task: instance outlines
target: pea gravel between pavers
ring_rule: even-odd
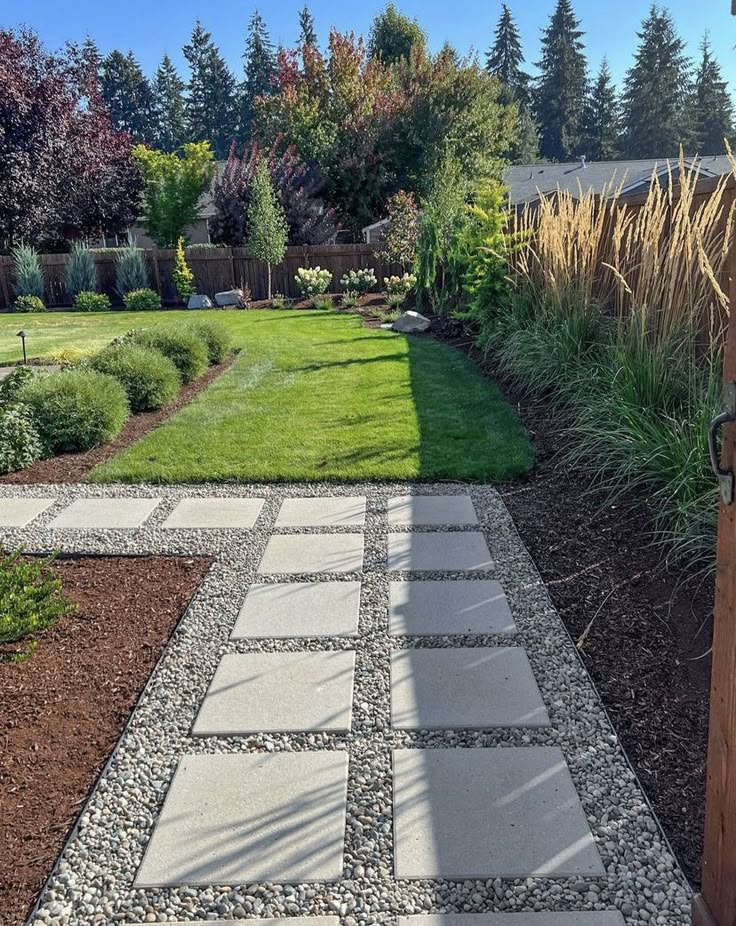
[[[6,547],[22,544],[32,552],[60,546],[66,552],[109,554],[209,554],[217,560],[182,620],[40,898],[34,922],[57,926],[298,915],[340,915],[344,926],[387,922],[411,913],[620,909],[628,923],[689,924],[690,890],[661,833],[589,679],[498,494],[491,488],[454,485],[303,485],[243,485],[227,489],[234,496],[266,499],[253,531],[184,531],[161,528],[163,522],[181,498],[223,495],[223,487],[98,486],[1,486],[0,497],[54,497],[59,501],[22,529],[0,529],[0,539]],[[607,873],[606,877],[557,881],[545,878],[452,882],[440,880],[396,881],[393,877],[391,748],[521,745],[559,746],[564,754]],[[350,752],[344,879],[336,883],[135,890],[132,883],[178,760],[184,755],[339,749]],[[229,637],[247,589],[254,579],[283,497],[364,495],[368,496],[359,637],[231,641]],[[388,637],[387,498],[407,494],[454,494],[468,491],[471,496],[491,553],[492,569],[472,573],[475,578],[501,580],[519,632],[515,635],[399,638]],[[392,647],[523,645],[526,649],[553,726],[531,730],[410,732],[390,730],[389,653]],[[346,734],[304,733],[193,739],[189,731],[220,657],[226,653],[353,649],[357,650],[352,733]],[[49,531],[48,523],[75,498],[163,498],[141,528],[134,530]],[[314,575],[288,576],[259,577],[259,582],[314,581]],[[355,533],[355,526],[318,529],[320,533]],[[336,574],[319,577],[341,582],[356,577]],[[391,580],[410,578],[410,574],[391,574]],[[449,573],[444,577],[467,578],[467,573]],[[300,533],[293,527],[277,532]]]

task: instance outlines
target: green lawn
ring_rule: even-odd
[[[192,403],[151,434],[91,474],[93,481],[170,482],[293,480],[430,479],[505,480],[528,471],[532,462],[531,448],[515,416],[493,383],[460,353],[442,343],[364,328],[358,316],[316,311],[248,311],[217,314],[228,325],[241,352],[234,365]],[[97,347],[131,327],[213,313],[170,312],[91,314],[58,313],[35,316],[0,316],[0,359],[17,359],[18,345],[14,335],[22,325],[28,333],[29,355],[42,356],[62,347]]]

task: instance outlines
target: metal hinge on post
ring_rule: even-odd
[[[708,434],[708,443],[711,466],[719,482],[721,500],[726,506],[734,503],[734,485],[735,479],[733,470],[722,468],[720,461],[720,455],[717,443],[718,432],[723,425],[736,421],[736,383],[727,383],[724,390],[724,411],[711,421]]]

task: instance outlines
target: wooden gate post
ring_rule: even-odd
[[[734,926],[736,922],[736,500],[728,504],[721,500],[719,515],[715,606],[714,610],[704,846],[701,893],[694,897],[692,909],[693,926]],[[733,244],[729,266],[731,315],[724,360],[724,384],[736,383],[736,243]],[[736,422],[729,422],[723,428],[722,467],[736,473]]]

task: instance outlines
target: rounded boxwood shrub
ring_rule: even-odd
[[[158,350],[172,361],[179,373],[183,382],[188,383],[200,376],[208,368],[208,351],[204,340],[187,327],[175,327],[171,325],[159,325],[135,333],[133,337],[135,342]]]
[[[230,351],[232,340],[229,330],[220,322],[208,320],[194,321],[189,325],[190,329],[200,338],[204,341],[208,354],[210,365],[222,363]]]
[[[106,294],[89,291],[82,291],[77,293],[74,299],[73,306],[74,310],[90,312],[107,311],[111,310],[111,303],[109,298]]]
[[[129,406],[123,386],[113,377],[94,370],[70,369],[36,377],[19,391],[18,399],[30,407],[37,428],[43,442],[54,453],[71,452],[89,449],[110,440],[118,435],[129,415]]]
[[[115,377],[124,387],[132,412],[139,412],[158,409],[173,399],[177,394],[181,385],[181,380],[176,367],[170,359],[154,348],[130,343],[110,346],[104,349],[92,359],[91,364],[95,370]]]
[[[142,288],[129,291],[123,297],[125,308],[131,311],[152,311],[161,309],[161,299],[157,292],[150,289]]]
[[[46,307],[42,299],[36,295],[21,295],[17,296],[15,301],[14,306],[16,312],[44,312]]]

